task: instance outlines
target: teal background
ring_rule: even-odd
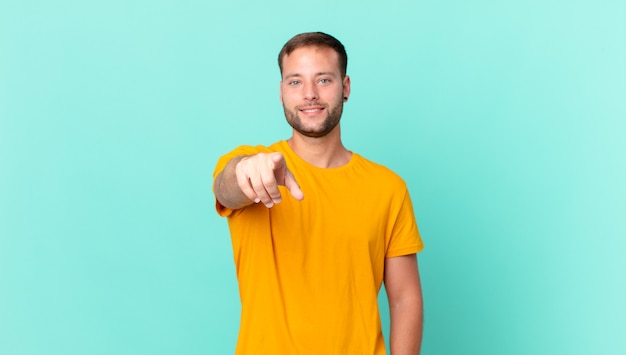
[[[336,1],[309,3],[271,1],[4,1],[0,2],[0,354],[228,354],[234,352],[240,307],[226,221],[215,215],[211,187],[213,166],[220,155],[240,144],[268,144],[291,135],[279,104],[276,56],[283,43],[296,33],[321,29],[338,37],[347,46],[353,91],[342,121],[345,146],[395,170],[408,182],[426,249],[419,256],[426,308],[423,354],[626,354],[626,241],[626,179],[624,134],[626,130],[626,2],[620,1]],[[383,310],[384,326],[388,330],[387,311]]]

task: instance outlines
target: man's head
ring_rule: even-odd
[[[290,39],[283,47],[280,52],[278,58],[278,62],[281,73],[282,76],[283,72],[283,60],[285,56],[290,54],[295,50],[304,47],[312,47],[331,48],[337,53],[338,57],[339,70],[341,71],[342,78],[346,76],[347,66],[347,54],[344,47],[341,42],[332,36],[321,32],[309,32],[305,33],[299,34]]]
[[[339,132],[338,126],[343,110],[343,103],[348,100],[350,92],[350,77],[345,74],[347,58],[343,45],[333,37],[322,33],[306,33],[295,36],[284,46],[279,55],[279,62],[281,73],[280,97],[287,121],[298,134],[309,137],[323,137],[332,132],[338,137]]]

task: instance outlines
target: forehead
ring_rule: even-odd
[[[325,72],[340,72],[339,67],[339,57],[336,51],[329,47],[309,46],[297,48],[289,54],[284,56],[282,60],[284,75],[303,74],[312,71],[317,71],[321,70]]]

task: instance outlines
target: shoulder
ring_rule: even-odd
[[[387,184],[396,188],[406,188],[406,184],[402,177],[386,166],[368,159],[356,153],[353,153],[354,164],[354,168],[360,171],[361,173],[366,174],[379,183]]]
[[[252,145],[241,145],[226,153],[219,158],[213,175],[216,176],[220,171],[224,169],[228,162],[234,158],[241,156],[253,155],[260,153],[281,152],[281,142],[277,142],[269,146],[259,145],[254,146]]]
[[[261,145],[241,145],[235,148],[229,152],[224,155],[234,155],[238,156],[245,155],[250,155],[260,153],[270,152],[274,150],[271,149],[278,143],[269,146]]]
[[[283,151],[283,140],[275,143],[268,146],[262,145],[241,145],[235,148],[221,157],[220,160],[226,158],[229,160],[235,157],[240,156],[251,155],[260,153],[281,152]]]

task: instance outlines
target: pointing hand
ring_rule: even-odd
[[[282,199],[278,186],[285,186],[296,200],[302,200],[304,196],[292,173],[288,169],[284,158],[281,153],[260,153],[255,155],[242,158],[236,165],[236,173],[238,185],[242,191],[248,198],[256,203],[262,202],[266,207],[271,208],[274,204],[279,203]]]

